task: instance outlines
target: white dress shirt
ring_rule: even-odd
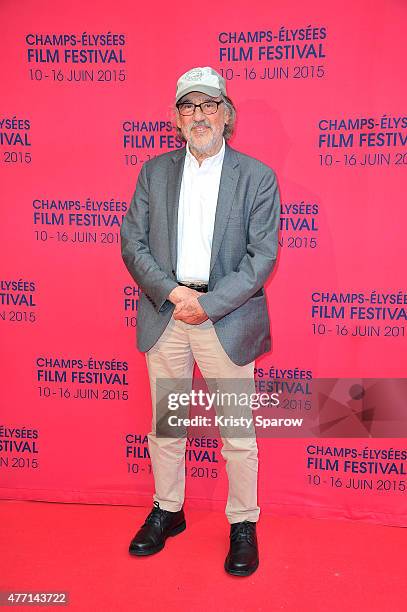
[[[191,152],[187,142],[185,161],[180,192],[178,215],[177,259],[177,280],[184,282],[199,281],[208,282],[209,275],[212,241],[220,180],[225,150],[225,142],[223,138],[222,147],[218,153],[203,160],[200,166]]]

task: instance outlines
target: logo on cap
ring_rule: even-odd
[[[187,73],[184,78],[189,81],[193,81],[200,80],[203,76],[204,74],[202,70],[200,69],[194,69]]]

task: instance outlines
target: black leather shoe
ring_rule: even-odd
[[[245,521],[231,524],[230,533],[230,548],[224,564],[226,572],[233,575],[240,576],[247,576],[251,574],[257,569],[259,564],[258,549],[256,530],[256,522]]]
[[[154,508],[147,517],[143,525],[136,534],[132,540],[129,547],[129,553],[132,555],[143,556],[153,554],[163,549],[167,536],[174,536],[185,530],[186,526],[185,518],[183,509],[177,512],[172,512],[161,509],[158,502],[154,500]]]

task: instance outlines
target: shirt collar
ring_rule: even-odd
[[[220,151],[214,155],[204,159],[200,167],[197,160],[193,155],[190,150],[188,142],[186,145],[186,160],[189,164],[197,168],[201,168],[205,167],[206,169],[213,168],[219,164],[222,164],[225,152],[225,140],[223,137],[222,141],[222,145]]]

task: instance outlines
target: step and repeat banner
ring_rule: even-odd
[[[139,171],[148,159],[182,146],[174,128],[172,112],[177,77],[194,66],[212,66],[224,76],[239,119],[230,145],[269,164],[277,173],[281,194],[281,220],[278,263],[266,286],[274,348],[256,362],[257,379],[270,389],[283,378],[287,394],[271,414],[277,419],[301,418],[312,410],[311,383],[330,379],[332,393],[318,392],[319,425],[302,437],[286,429],[259,435],[259,502],[263,511],[281,515],[345,518],[407,527],[407,460],[404,412],[407,337],[406,224],[407,115],[405,74],[407,5],[403,0],[344,0],[339,6],[316,0],[307,3],[237,0],[231,5],[209,0],[199,7],[176,3],[135,3],[129,0],[54,3],[49,0],[2,1],[0,5],[1,82],[0,125],[1,214],[0,323],[1,341],[0,498],[151,506],[153,485],[147,440],[151,422],[151,403],[145,356],[136,349],[136,317],[140,292],[120,258],[120,226],[134,192]],[[227,478],[218,437],[201,434],[187,437],[187,502],[189,507],[224,508],[227,494]],[[372,425],[375,407],[379,410],[383,428]],[[350,418],[353,427],[341,428]],[[397,404],[392,422],[387,418]]]

